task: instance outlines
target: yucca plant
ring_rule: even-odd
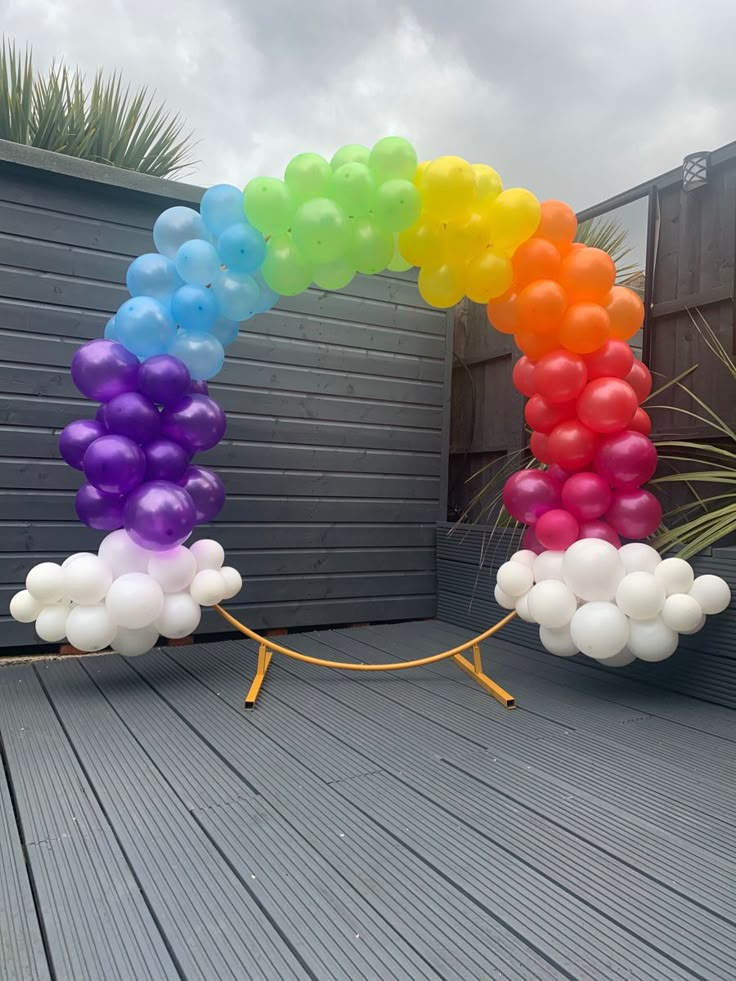
[[[608,253],[616,264],[618,284],[627,286],[639,294],[643,295],[644,273],[635,262],[625,261],[633,254],[633,248],[630,244],[628,232],[619,219],[612,217],[599,217],[580,222],[575,240],[591,247],[599,248]]]
[[[62,63],[56,63],[43,75],[34,70],[31,50],[27,48],[21,53],[14,44],[4,40],[0,52],[0,138],[5,140],[160,177],[180,175],[192,162],[193,137],[185,132],[183,120],[156,102],[145,86],[134,93],[118,73],[106,77],[101,70],[97,72],[90,87],[78,68],[72,69]]]

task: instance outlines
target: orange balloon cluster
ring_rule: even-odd
[[[554,350],[561,348],[579,355],[586,355],[598,350],[610,339],[629,340],[642,327],[645,307],[633,290],[615,284],[616,270],[614,262],[605,251],[574,242],[577,226],[575,212],[561,201],[546,201],[541,204],[541,219],[534,236],[519,246],[512,257],[513,284],[504,295],[488,302],[488,320],[494,328],[505,334],[513,334],[517,345],[528,358],[535,361]]]

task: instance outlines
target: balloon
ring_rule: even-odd
[[[651,479],[657,467],[657,451],[649,439],[640,433],[629,430],[602,439],[595,453],[594,469],[614,488],[624,490],[637,488]]]
[[[529,610],[529,606],[528,602],[529,592],[520,597],[516,600],[515,609],[519,617],[526,622],[534,623],[535,621]]]
[[[105,606],[111,619],[116,626],[131,629],[138,629],[151,626],[163,610],[164,594],[160,585],[149,575],[138,572],[124,574],[113,581],[107,593],[105,600]]]
[[[441,156],[431,161],[422,175],[422,200],[427,211],[441,220],[448,220],[458,217],[466,216],[473,204],[476,193],[476,178],[472,167],[462,158],[455,156]]]
[[[148,562],[148,575],[157,582],[165,593],[177,593],[189,587],[197,570],[196,559],[186,547],[180,546],[171,550],[153,553]]]
[[[70,609],[67,603],[44,607],[39,613],[35,625],[36,632],[40,639],[48,643],[55,643],[63,640],[66,635],[66,625]]]
[[[634,355],[629,345],[622,341],[615,339],[610,339],[604,345],[585,358],[589,380],[611,376],[619,378],[625,378],[631,369],[634,362]]]
[[[547,473],[561,488],[569,478],[571,475],[556,464],[553,464],[548,467]]]
[[[649,662],[658,662],[666,659],[676,651],[679,640],[678,634],[667,626],[661,617],[643,621],[631,621],[630,636],[628,642],[629,651],[641,660]]]
[[[563,551],[575,542],[579,535],[579,526],[577,520],[567,511],[560,509],[555,509],[546,512],[540,516],[535,526],[535,532],[541,544],[546,548],[557,551]]]
[[[29,623],[34,621],[39,615],[43,607],[43,602],[34,598],[28,590],[24,589],[13,596],[9,605],[9,611],[11,616],[17,621],[21,623]]]
[[[605,480],[596,473],[584,471],[571,475],[562,488],[561,496],[564,508],[568,511],[579,521],[588,521],[601,517],[609,509],[612,499],[612,494]]]
[[[513,273],[510,261],[506,258],[497,254],[490,249],[486,249],[470,262],[466,270],[464,280],[464,291],[473,302],[485,303],[506,293],[512,284]]]
[[[397,237],[395,236],[394,254],[387,267],[390,271],[399,272],[408,271],[411,267],[411,263],[407,262],[401,255],[399,250]]]
[[[341,166],[351,163],[358,163],[367,167],[370,159],[370,150],[366,147],[360,144],[347,144],[336,151],[331,160],[331,167],[333,171],[337,171]]]
[[[75,469],[82,470],[82,461],[87,448],[97,439],[106,434],[107,430],[101,422],[94,420],[76,420],[65,427],[59,435],[59,451],[66,463]]]
[[[160,429],[160,416],[156,405],[148,398],[138,392],[125,392],[107,402],[104,412],[104,424],[109,433],[127,437],[137,443],[145,443],[157,437]]]
[[[497,571],[497,585],[509,597],[516,599],[525,594],[531,589],[534,583],[531,569],[527,566],[517,562],[505,562]]]
[[[561,322],[567,306],[567,299],[561,286],[557,282],[550,280],[537,280],[520,291],[517,303],[519,328],[528,330],[543,334],[551,334],[555,332]]]
[[[162,303],[150,297],[142,296],[130,299],[120,307],[116,315],[116,331],[121,344],[129,351],[141,360],[157,355],[165,353],[175,336],[175,324],[169,311]]]
[[[113,317],[108,320],[104,330],[104,339],[114,341],[118,341],[115,317]]]
[[[549,452],[555,463],[567,471],[572,472],[584,469],[590,465],[596,453],[597,435],[577,419],[567,419],[554,428],[549,435]]]
[[[141,656],[155,646],[160,634],[154,625],[145,628],[133,629],[121,627],[117,629],[110,646],[113,651],[127,657]]]
[[[376,193],[373,208],[373,214],[376,222],[381,228],[394,232],[401,232],[411,227],[419,219],[422,208],[422,202],[419,192],[410,180],[390,179],[380,185]]]
[[[289,234],[282,234],[268,239],[266,256],[261,270],[265,283],[277,293],[287,296],[294,296],[306,290],[312,280],[311,266],[296,246]],[[227,308],[221,303],[222,312],[227,316]]]
[[[530,449],[534,458],[541,463],[549,465],[554,462],[550,452],[548,436],[540,432],[532,432],[530,440]]]
[[[665,599],[662,611],[662,618],[666,626],[679,633],[688,634],[693,631],[697,631],[703,618],[703,611],[700,605],[692,596],[683,594],[675,594]]]
[[[567,309],[560,325],[559,334],[560,344],[568,350],[582,355],[589,354],[599,349],[608,339],[610,332],[610,323],[607,314],[603,308],[593,303],[576,302]]]
[[[140,484],[145,474],[145,456],[139,446],[132,440],[126,437],[117,435],[107,435],[95,441],[86,451],[83,462],[83,470],[88,481],[101,492],[112,495],[127,494]]]
[[[514,519],[525,524],[534,524],[544,512],[560,507],[561,502],[559,486],[544,471],[531,469],[517,472],[507,479],[503,491],[503,501],[507,511]]]
[[[512,262],[513,266],[514,278],[517,288],[522,288],[537,280],[556,280],[559,274],[561,263],[560,251],[550,242],[538,237],[533,237],[521,245],[514,253]]]
[[[244,273],[252,273],[262,265],[266,255],[266,243],[264,237],[254,228],[245,222],[241,221],[226,228],[220,236],[217,243],[218,269],[219,274],[219,263],[226,265],[230,271]]]
[[[597,539],[581,539],[568,548],[563,557],[563,578],[574,594],[586,602],[610,600],[615,596],[618,586],[624,575],[624,569],[616,548],[607,542]]]
[[[192,378],[196,380],[207,380],[217,375],[222,368],[225,356],[223,346],[217,338],[209,333],[180,331],[169,352],[186,365]]]
[[[599,663],[606,667],[623,667],[633,663],[636,659],[634,655],[633,656],[626,646],[619,653],[608,658],[601,659]]]
[[[132,540],[142,548],[152,551],[163,551],[180,545],[191,535],[196,519],[195,507],[192,500],[182,487],[166,481],[151,481],[129,494],[124,513],[124,526]],[[120,624],[128,627],[135,624]]]
[[[219,314],[218,304],[214,292],[201,286],[185,285],[176,291],[172,299],[171,306],[172,315],[176,323],[183,329],[189,331],[207,332],[215,322]]]
[[[561,266],[559,280],[571,302],[602,302],[615,284],[616,271],[615,264],[607,252],[597,248],[586,247],[579,250],[573,250],[564,258]]]
[[[528,357],[522,356],[514,365],[512,376],[515,387],[521,394],[529,398],[534,395],[536,391],[535,380],[535,372],[536,366]]]
[[[104,605],[75,606],[69,613],[66,623],[66,634],[69,644],[77,650],[85,652],[93,652],[103,650],[109,646],[115,634],[116,628]]]
[[[575,596],[563,582],[551,580],[538,583],[531,589],[528,599],[529,612],[537,623],[549,629],[559,629],[568,625],[571,621],[577,609],[577,601]]]
[[[31,569],[27,575],[25,583],[26,589],[34,600],[43,604],[52,604],[61,601],[64,596],[64,574],[60,565],[49,562],[44,562],[38,564]]]
[[[575,414],[575,402],[569,402],[558,404],[550,404],[541,395],[535,394],[527,403],[525,407],[525,419],[530,428],[544,434],[549,434],[563,421],[571,419]]]
[[[387,137],[378,141],[370,151],[369,160],[369,165],[374,178],[378,184],[390,179],[396,179],[413,180],[417,167],[417,159],[416,152],[411,144],[406,140],[400,137]]]
[[[244,208],[246,216],[251,225],[266,236],[282,236],[290,229],[296,205],[291,193],[284,182],[270,177],[259,177],[250,181],[244,190]]]
[[[466,218],[453,221],[446,226],[444,239],[447,253],[455,261],[474,259],[487,250],[490,236],[490,225],[487,216],[477,211],[472,211]],[[506,256],[497,256],[507,261]]]
[[[440,264],[444,259],[446,248],[445,233],[441,224],[430,217],[423,215],[415,225],[399,234],[398,240],[400,255],[414,266],[422,266],[430,264]]]
[[[519,326],[518,317],[518,298],[515,293],[491,300],[487,303],[487,314],[489,322],[495,329],[504,334],[515,334]]]
[[[206,190],[200,203],[200,211],[203,222],[212,235],[219,236],[232,224],[243,220],[243,192],[233,185],[225,184],[218,184]]]
[[[226,590],[223,595],[223,599],[229,599],[233,598],[241,591],[243,583],[240,573],[235,569],[231,567],[223,567],[220,572],[225,584]]]
[[[471,164],[476,181],[475,206],[482,211],[487,212],[489,206],[502,191],[503,187],[500,176],[493,168],[485,164]]]
[[[192,394],[209,395],[209,389],[206,381],[198,380],[192,380],[187,394]]]
[[[464,292],[464,287],[456,269],[446,264],[434,269],[424,267],[419,271],[418,284],[420,294],[429,305],[440,308],[448,308],[454,306],[462,299]]]
[[[509,561],[520,562],[532,569],[536,557],[536,553],[530,550],[521,549],[512,555]]]
[[[224,561],[225,555],[223,547],[217,541],[210,539],[204,539],[193,543],[190,549],[196,560],[198,571],[208,569],[219,570],[222,566]]]
[[[347,216],[340,206],[328,197],[316,197],[304,202],[297,210],[292,227],[292,238],[297,248],[308,263],[321,264],[332,262],[345,256],[350,243],[350,228]]]
[[[570,352],[559,349],[542,357],[536,366],[534,373],[534,388],[549,403],[554,404],[570,402],[578,397],[585,387],[588,377],[586,365],[582,358]]]
[[[612,504],[606,514],[606,519],[621,536],[631,539],[647,538],[655,532],[662,522],[662,509],[658,500],[650,492],[643,489],[632,489],[614,491]]]
[[[621,560],[627,573],[638,571],[653,573],[662,560],[660,555],[650,546],[643,543],[634,542],[624,545],[619,552]]]
[[[189,495],[194,503],[196,512],[196,523],[200,524],[212,521],[219,513],[224,505],[226,493],[224,484],[217,474],[201,466],[190,466],[179,482]]]
[[[559,345],[557,338],[556,333],[538,333],[532,330],[526,329],[519,329],[516,333],[514,339],[517,346],[526,356],[535,361],[537,361],[554,350],[558,349]]]
[[[180,480],[188,466],[191,456],[190,452],[176,442],[163,437],[151,441],[144,446],[143,450],[146,460],[145,481],[162,480],[176,483]]]
[[[533,574],[536,583],[551,580],[563,581],[563,565],[564,553],[560,551],[552,551],[546,550],[533,561]]]
[[[146,572],[151,553],[136,545],[124,529],[113,531],[104,538],[98,551],[99,556],[111,570],[114,579],[128,572]]]
[[[634,389],[637,398],[640,403],[645,401],[649,396],[651,392],[653,383],[651,374],[648,368],[639,359],[635,359],[632,367],[625,379],[630,386]]]
[[[720,577],[712,575],[702,575],[695,579],[689,591],[689,595],[698,602],[704,614],[709,615],[717,615],[725,611],[731,603],[731,591],[727,582]]]
[[[125,495],[111,495],[103,493],[91,484],[85,483],[77,492],[75,499],[75,509],[78,517],[86,525],[97,530],[113,531],[123,526],[123,511],[125,500]]]
[[[174,261],[179,248],[186,242],[193,239],[208,239],[208,233],[200,214],[194,209],[182,206],[175,206],[164,211],[156,220],[153,230],[153,239],[158,252]]]
[[[368,275],[376,274],[384,270],[393,256],[394,243],[392,234],[383,230],[369,217],[356,219],[352,224],[351,240],[348,257],[355,266],[358,272]]]
[[[126,273],[126,285],[132,297],[139,296],[149,296],[165,303],[176,289],[182,285],[182,281],[172,260],[158,253],[149,253],[139,256],[133,260]]]
[[[694,572],[689,563],[679,558],[669,558],[662,561],[654,570],[654,575],[663,585],[668,596],[679,593],[689,593],[694,583]]]
[[[191,377],[187,368],[181,361],[167,354],[156,356],[145,361],[140,367],[138,375],[138,391],[153,402],[166,406],[178,401],[182,396],[188,392],[191,381]]]
[[[665,603],[666,596],[664,587],[651,573],[639,571],[625,575],[618,587],[616,594],[616,602],[620,609],[630,618],[638,620],[646,620],[654,618],[660,614]],[[698,620],[701,614],[698,606]]]
[[[233,343],[237,338],[239,334],[239,322],[223,318],[219,318],[212,327],[210,332],[222,345],[223,349]]]
[[[605,434],[619,432],[625,429],[631,421],[637,408],[636,396],[633,390],[626,382],[618,378],[609,377],[595,379],[588,384],[577,401],[577,413],[580,421],[593,431]]]
[[[572,639],[572,635],[569,626],[565,626],[554,630],[544,627],[540,627],[539,632],[540,641],[545,649],[550,653],[557,656],[565,657],[576,656],[579,652]]]
[[[510,188],[500,193],[491,203],[488,212],[491,224],[491,240],[496,248],[513,250],[535,234],[539,225],[541,213],[540,204],[531,192],[522,188]]]
[[[116,395],[136,389],[139,367],[138,359],[119,343],[99,338],[85,344],[75,352],[71,362],[71,373],[74,384],[83,395],[94,401],[105,402]]]
[[[201,606],[210,607],[217,605],[223,600],[226,589],[225,581],[218,570],[206,569],[196,574],[190,588],[190,594],[193,600]]]
[[[315,153],[300,153],[290,161],[285,170],[284,181],[297,205],[313,198],[324,198],[328,194],[332,172],[329,164],[325,158]]]
[[[162,435],[177,442],[192,453],[204,451],[217,445],[224,434],[226,427],[225,415],[219,405],[207,396],[196,394],[186,396],[174,405],[164,408],[162,415]]]
[[[603,660],[618,654],[627,644],[630,632],[629,621],[625,615],[615,604],[608,602],[589,602],[578,609],[572,620],[570,628],[572,640],[580,652],[598,660]]]
[[[163,610],[155,622],[156,629],[162,636],[168,639],[180,639],[191,635],[198,628],[201,618],[201,609],[188,592],[177,592],[165,596]]]
[[[313,271],[313,281],[319,288],[327,290],[339,290],[344,288],[352,281],[356,274],[356,269],[354,263],[348,259],[341,259],[330,263],[316,266]]]
[[[497,605],[506,610],[515,611],[519,604],[520,598],[518,600],[505,594],[497,584],[494,588],[494,598]]]
[[[598,539],[602,541],[607,542],[617,548],[622,544],[619,536],[608,522],[600,519],[585,520],[580,522],[580,530],[579,539]]]
[[[64,570],[64,590],[66,597],[75,603],[82,605],[93,605],[102,601],[113,581],[110,569],[97,555],[82,555]]]
[[[610,319],[612,336],[623,341],[628,341],[640,330],[643,324],[645,312],[643,303],[637,294],[631,289],[620,286],[613,286],[605,301],[605,307]]]
[[[539,554],[543,552],[544,548],[538,540],[534,532],[533,527],[528,527],[524,532],[521,543],[524,549],[535,552],[535,554]]]
[[[537,233],[539,237],[547,240],[563,251],[567,253],[575,237],[577,230],[577,217],[570,206],[560,201],[554,200],[548,200],[541,203],[540,208],[541,215]]]
[[[211,283],[219,273],[220,267],[220,261],[217,251],[213,245],[200,239],[193,239],[183,244],[179,249],[176,255],[176,271],[184,283],[204,287]]]
[[[259,300],[259,288],[255,278],[245,273],[230,270],[221,273],[214,282],[212,290],[220,315],[232,321],[240,322],[248,319],[255,313]],[[291,249],[296,253],[292,244]],[[271,242],[277,241],[271,238]]]

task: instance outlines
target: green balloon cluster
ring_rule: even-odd
[[[330,162],[316,153],[302,153],[292,159],[286,168],[283,181],[267,177],[254,178],[244,189],[244,210],[249,222],[268,238],[266,258],[260,271],[267,285],[279,294],[293,296],[305,290],[312,282],[322,289],[337,290],[346,287],[357,273],[372,275],[388,268],[396,272],[410,268],[398,251],[396,236],[416,223],[422,208],[419,190],[413,182],[417,169],[417,154],[409,142],[397,136],[380,140],[371,150],[359,144],[346,145],[337,151]]]

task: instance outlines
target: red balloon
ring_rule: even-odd
[[[535,432],[531,434],[530,444],[530,448],[533,455],[540,463],[547,464],[553,463],[548,446],[548,437],[545,433]]]
[[[537,362],[534,373],[534,384],[537,392],[550,403],[555,404],[569,402],[577,398],[585,387],[588,377],[586,366],[582,357],[561,348],[544,356]]]
[[[577,419],[570,419],[559,424],[550,434],[548,444],[551,455],[557,465],[570,472],[579,471],[589,466],[594,457],[598,440],[597,435]]]
[[[608,437],[601,442],[595,454],[594,468],[614,489],[627,490],[638,488],[652,478],[657,466],[657,452],[653,443],[641,433],[630,430],[625,431]],[[550,436],[550,450],[554,454],[554,447]]]
[[[625,379],[633,389],[640,404],[647,399],[651,392],[653,383],[651,374],[648,368],[639,359],[635,359],[632,367]]]
[[[583,471],[571,476],[564,485],[561,492],[563,505],[578,521],[587,521],[599,518],[609,509],[612,499],[612,493],[606,482],[599,474],[587,471]]]
[[[535,363],[525,356],[522,356],[514,365],[512,374],[513,382],[517,390],[524,396],[528,398],[535,394],[536,389],[534,385]]]
[[[579,532],[579,526],[577,521],[567,510],[555,509],[547,512],[540,517],[535,526],[535,533],[540,543],[547,549],[557,551],[563,551],[570,547],[578,538]]]
[[[651,419],[645,410],[639,407],[636,411],[632,420],[629,424],[629,429],[639,432],[646,436],[650,435],[652,428]]]
[[[625,341],[610,339],[600,349],[585,357],[589,380],[611,376],[624,379],[631,370],[634,363],[634,355],[630,346]]]
[[[589,538],[594,538],[603,540],[608,542],[617,548],[621,546],[621,541],[619,536],[610,524],[606,521],[599,519],[592,520],[580,523],[580,539]]]
[[[658,500],[649,491],[641,489],[615,491],[613,502],[606,516],[612,527],[622,536],[629,539],[636,540],[647,538],[655,532],[662,522],[662,509]]]
[[[625,429],[631,421],[637,409],[637,400],[633,389],[623,379],[608,377],[594,380],[587,385],[577,402],[577,414],[580,420],[594,432],[611,433]]]
[[[555,405],[548,402],[540,395],[536,394],[527,402],[525,409],[525,418],[531,429],[546,434],[550,433],[560,422],[575,417],[575,403],[571,402]]]

